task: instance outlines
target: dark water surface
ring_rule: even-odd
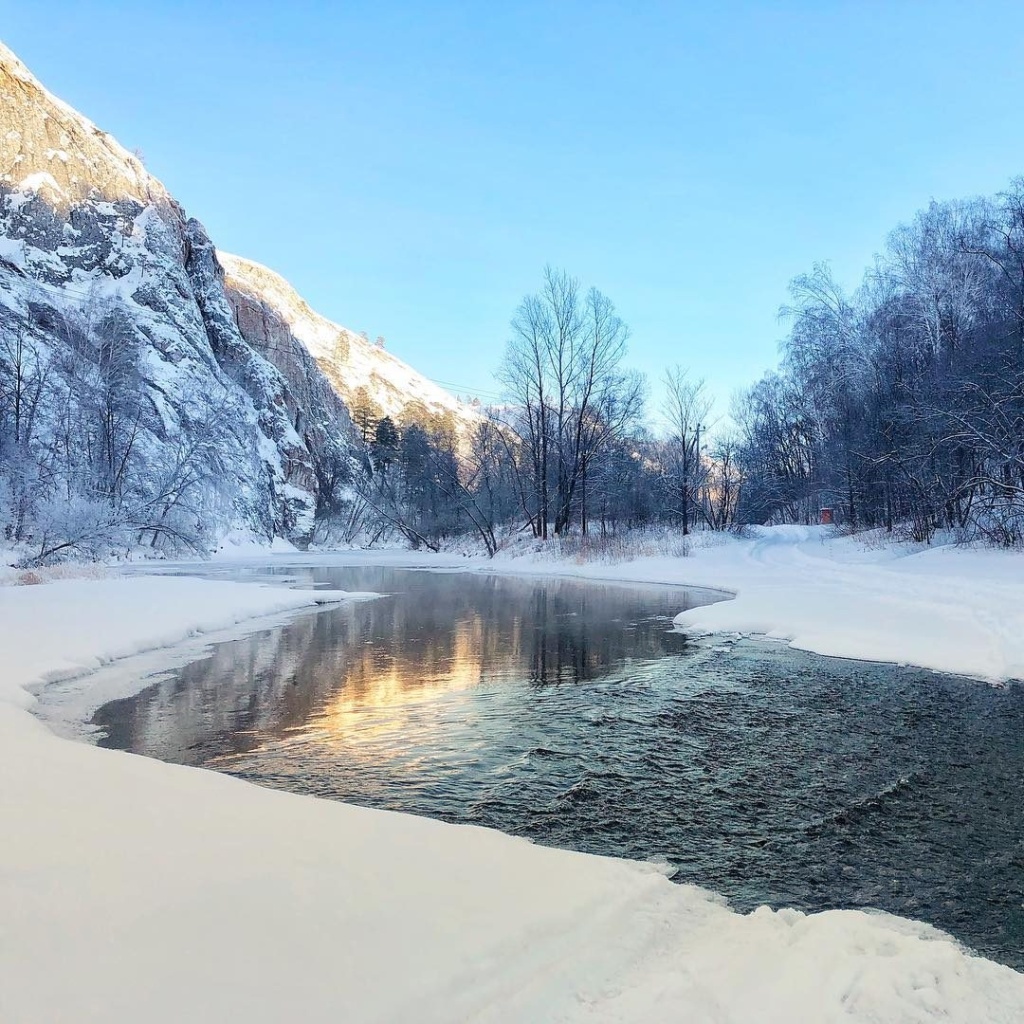
[[[987,956],[1024,969],[1024,686],[1001,688],[921,671],[819,658],[761,642],[694,642],[671,630],[671,616],[711,595],[659,588],[364,568],[304,570],[318,585],[389,593],[377,601],[349,604],[227,643],[132,698],[104,706],[93,720],[108,732],[103,745],[228,772],[264,785],[499,829],[551,845],[638,858],[664,857],[679,870],[675,878],[718,890],[743,911],[764,902],[801,908],[872,907],[932,922]]]

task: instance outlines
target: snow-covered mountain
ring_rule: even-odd
[[[30,350],[38,382],[29,439],[19,426],[18,452],[0,450],[0,462],[20,460],[18,471],[0,480],[0,534],[33,533],[24,523],[38,518],[37,535],[86,507],[102,518],[101,504],[122,504],[137,528],[141,508],[150,519],[159,505],[152,543],[166,533],[201,533],[204,544],[230,529],[305,543],[326,493],[351,471],[356,434],[345,403],[362,384],[383,412],[398,416],[410,398],[418,398],[432,412],[449,411],[462,422],[471,412],[392,356],[316,315],[282,278],[256,265],[227,255],[228,286],[215,248],[199,221],[189,218],[163,185],[114,139],[46,90],[9,49],[0,44],[0,354]],[[114,384],[117,416],[104,422],[94,407],[101,395],[109,407]],[[74,405],[78,435],[68,436],[68,410]],[[13,356],[0,368],[10,376]],[[0,391],[0,418],[8,412]]]
[[[262,350],[292,348],[296,340],[312,357],[350,409],[359,401],[357,393],[361,388],[380,413],[398,421],[410,415],[449,416],[459,433],[472,429],[480,420],[480,414],[472,405],[462,402],[378,344],[317,314],[284,278],[259,263],[218,250],[218,258],[225,271],[226,292],[244,338]]]

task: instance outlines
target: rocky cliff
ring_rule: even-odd
[[[155,501],[163,518],[149,525],[154,545],[161,536],[190,532],[209,545],[218,533],[239,529],[268,539],[279,535],[302,545],[309,539],[324,489],[342,480],[351,451],[351,422],[343,402],[301,344],[279,345],[264,337],[229,303],[216,250],[199,222],[188,217],[159,181],[108,135],[44,89],[13,54],[0,45],[0,369],[10,383],[31,368],[33,388],[0,388],[0,422],[7,440],[0,448],[7,470],[0,497],[7,510],[0,522],[10,540],[54,528],[54,505],[64,493],[93,510],[122,503],[131,513],[126,521],[141,528],[140,508],[152,519]],[[30,398],[33,413],[30,433],[23,413]]]
[[[476,408],[462,402],[378,344],[321,316],[277,273],[253,261],[221,251],[217,255],[224,268],[226,292],[243,338],[278,365],[293,365],[311,356],[351,412],[361,398],[369,400],[378,416],[388,416],[400,423],[408,419],[446,419],[458,434],[467,435],[482,419]]]

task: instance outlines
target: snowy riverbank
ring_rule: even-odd
[[[1024,1018],[1024,975],[968,955],[928,926],[861,912],[735,914],[694,888],[673,885],[648,866],[540,848],[501,834],[263,790],[234,779],[60,740],[28,713],[28,690],[45,677],[79,672],[109,660],[261,616],[280,615],[341,595],[165,576],[0,588],[0,829],[0,1018],[5,1022],[250,1021],[612,1021],[769,1022],[886,1021],[1018,1022]],[[686,560],[583,567],[521,560],[495,569],[722,585],[739,591],[739,600],[688,612],[702,629],[770,627],[771,631],[838,642],[814,608],[848,593],[875,639],[883,634],[884,596],[930,598],[933,618],[913,619],[909,629],[945,629],[967,588],[975,588],[960,616],[969,621],[974,599],[997,587],[1016,592],[1014,557],[985,552],[884,559],[811,533],[784,532],[706,550]],[[463,559],[357,553],[281,557],[296,562],[365,560],[485,568]],[[814,602],[794,588],[815,581],[828,590]],[[979,613],[972,637],[1002,628]],[[1019,610],[1013,605],[1002,622],[1009,637]],[[1010,666],[1017,655],[1010,639],[999,663]],[[959,593],[946,597],[944,580],[960,578]],[[988,675],[993,659],[975,662],[975,674]],[[731,608],[733,620],[707,621]]]

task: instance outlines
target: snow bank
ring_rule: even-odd
[[[546,849],[497,833],[264,790],[228,777],[60,740],[26,712],[26,690],[40,681],[257,615],[281,612],[339,595],[167,577],[62,582],[0,590],[0,646],[5,654],[0,697],[0,1019],[9,1024],[49,1021],[101,1022],[328,1021],[668,1021],[782,1024],[864,1021],[1018,1024],[1024,1017],[1024,975],[968,954],[929,926],[862,912],[735,914],[705,892],[671,883],[652,866]]]
[[[0,679],[0,701],[26,706],[32,702],[24,686],[81,675],[107,662],[149,649],[167,647],[197,633],[212,633],[245,620],[338,601],[349,596],[337,591],[309,591],[177,577],[114,577],[105,579],[67,580],[46,585],[0,588],[0,648],[4,653],[4,669]]]
[[[864,539],[837,536],[832,528],[791,526],[751,529],[749,538],[696,534],[689,558],[645,558],[615,565],[551,566],[547,571],[725,589],[735,595],[734,599],[687,610],[676,618],[677,627],[694,634],[727,632],[764,635],[817,654],[911,665],[990,680],[1024,679],[1024,554],[1017,551],[866,543]]]
[[[715,580],[738,593],[734,601],[693,609],[677,616],[677,625],[687,631],[758,633],[789,641],[794,647],[821,654],[912,665],[991,680],[1024,679],[1024,555],[1018,552],[957,548],[866,547],[855,539],[835,537],[827,528],[778,528],[756,531],[752,539],[696,553],[690,575],[694,582]]]

